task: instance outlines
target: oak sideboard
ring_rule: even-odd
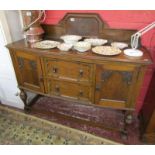
[[[123,52],[121,54],[114,56],[106,56],[98,55],[94,53],[90,50],[82,54],[74,50],[71,50],[67,52],[63,52],[56,48],[47,50],[32,48],[30,44],[25,41],[27,40],[21,40],[7,45],[11,56],[17,79],[19,87],[21,91],[20,96],[23,101],[25,105],[25,110],[29,109],[31,104],[27,102],[27,91],[46,96],[62,98],[68,100],[76,102],[80,104],[88,104],[96,106],[105,107],[122,110],[125,115],[125,123],[132,123],[132,113],[135,109],[136,100],[140,90],[144,75],[148,65],[152,63],[151,58],[147,50],[142,47],[141,48],[144,54],[141,58],[135,59],[125,56]],[[77,17],[77,14],[71,14],[72,16],[67,15],[59,25],[55,27],[51,26],[43,25],[47,39],[56,39],[64,33],[74,33],[59,30],[63,28],[66,30],[66,24],[63,23],[73,16]],[[100,29],[102,29],[99,22],[99,27],[98,31],[105,36],[109,36],[106,34],[110,34],[108,39],[112,37],[112,33],[118,36],[116,38],[125,42],[128,34],[128,42],[131,35],[131,31],[126,32],[121,30],[112,30],[104,28],[102,33]],[[89,18],[95,16],[85,15]],[[80,18],[84,17],[80,15]],[[51,38],[49,36],[50,33]]]

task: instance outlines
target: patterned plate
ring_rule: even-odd
[[[46,40],[38,42],[33,45],[34,48],[47,49],[51,49],[57,47],[60,43],[56,41],[49,40]]]
[[[92,47],[92,51],[97,54],[109,56],[117,55],[121,53],[122,51],[119,49],[114,47],[108,46],[97,46],[93,48]]]

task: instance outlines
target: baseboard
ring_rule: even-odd
[[[3,105],[0,101],[0,106],[6,107],[12,109],[22,112],[24,112],[24,110],[17,107],[12,106],[4,104]]]

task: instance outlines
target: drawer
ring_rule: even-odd
[[[57,96],[71,98],[77,100],[85,101],[90,102],[92,102],[92,88],[88,86],[83,85],[74,83],[75,82],[65,82],[57,80],[54,80],[52,79],[47,81],[47,89],[48,87],[47,93],[51,95],[55,95]]]
[[[62,79],[70,81],[77,81],[85,83],[89,83],[92,82],[92,77],[93,66],[91,64],[83,63],[68,61],[64,61],[53,59],[45,59],[45,76],[50,77],[56,78],[58,79]]]

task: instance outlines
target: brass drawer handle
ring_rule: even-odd
[[[43,76],[40,75],[39,77],[39,81],[42,82],[43,82]]]
[[[80,77],[84,76],[82,75],[84,74],[82,69],[80,69],[79,72]]]
[[[58,68],[54,67],[53,66],[53,71],[52,69],[53,73],[57,73],[58,72]]]
[[[101,87],[101,84],[96,84],[96,91],[100,91]]]
[[[80,90],[79,93],[79,97],[82,97],[84,95],[82,90]]]
[[[57,84],[55,87],[55,90],[58,94],[60,92],[60,88]]]

